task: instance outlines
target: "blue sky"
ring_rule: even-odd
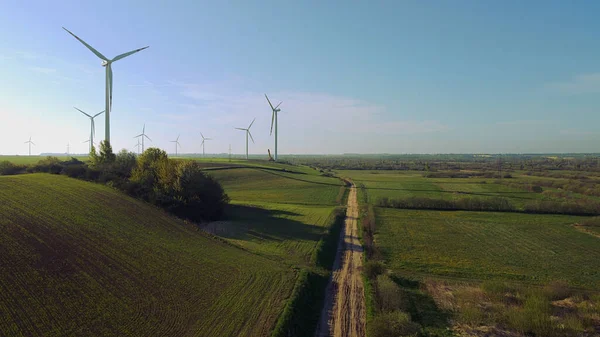
[[[270,110],[263,95],[266,91],[273,101],[283,101],[279,118],[279,154],[333,153],[598,152],[600,91],[600,1],[391,1],[374,3],[338,1],[103,1],[4,1],[0,3],[0,154],[26,154],[29,135],[36,144],[32,152],[64,152],[69,142],[72,152],[85,153],[90,121],[73,109],[73,105],[89,113],[104,110],[104,71],[99,59],[60,27],[65,26],[109,58],[144,45],[150,48],[113,64],[114,87],[111,123],[113,147],[132,149],[144,123],[153,142],[146,144],[174,152],[171,141],[181,134],[182,153],[201,152],[200,132],[213,139],[206,147],[207,153],[226,153],[230,143],[234,153],[244,152],[245,135],[233,127],[245,127],[256,117],[252,132],[257,144],[250,144],[250,153],[264,153],[273,148],[273,136],[269,136]],[[96,138],[103,139],[104,119],[98,117]]]

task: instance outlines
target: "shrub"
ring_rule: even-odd
[[[383,312],[389,312],[397,310],[406,311],[408,304],[406,300],[403,295],[401,288],[387,275],[378,275],[376,281],[376,292],[377,298],[376,302],[380,311]]]
[[[12,175],[17,174],[23,171],[24,170],[24,166],[20,166],[16,165],[11,162],[7,161],[4,161],[0,162],[0,175]]]
[[[410,315],[406,313],[398,311],[383,313],[374,318],[369,326],[368,335],[372,337],[406,336],[417,336],[420,329],[420,326],[416,323],[411,321]]]
[[[366,276],[370,279],[375,279],[380,275],[384,273],[385,269],[385,267],[383,263],[378,261],[367,261],[363,266],[363,271]]]

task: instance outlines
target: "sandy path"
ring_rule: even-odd
[[[356,195],[356,187],[352,185],[348,199],[348,205],[345,223],[345,228],[340,238],[332,275],[327,290],[325,302],[315,336],[320,337],[332,336],[337,337],[365,337],[365,329],[366,313],[363,284],[361,274],[363,249],[358,237],[358,228],[357,224],[358,210]]]

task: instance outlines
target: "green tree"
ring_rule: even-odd
[[[99,163],[104,164],[109,164],[114,162],[116,158],[115,154],[113,152],[112,147],[109,142],[105,141],[101,141],[100,146],[100,148]]]

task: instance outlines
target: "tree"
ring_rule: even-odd
[[[93,167],[99,163],[99,159],[98,155],[94,146],[92,145],[89,155],[90,161]]]
[[[100,146],[100,148],[99,163],[104,164],[109,164],[114,162],[116,158],[116,157],[109,142],[105,141],[101,141]]]

